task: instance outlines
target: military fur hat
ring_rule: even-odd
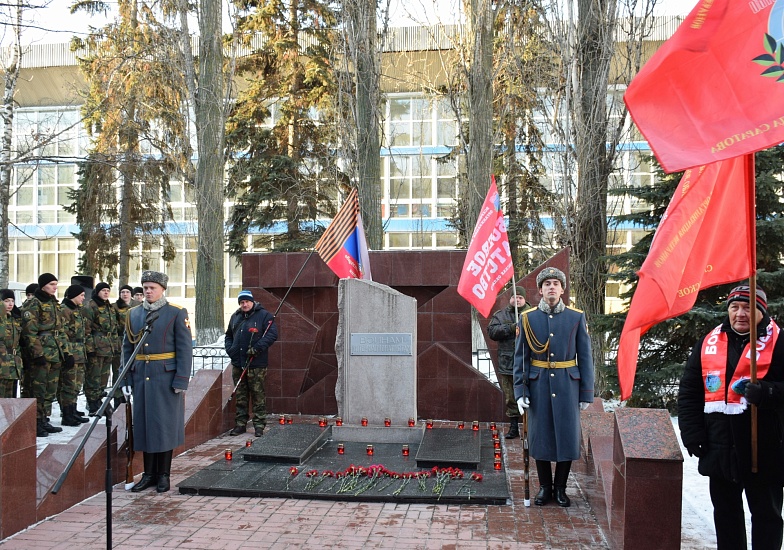
[[[537,288],[541,288],[544,281],[548,279],[556,279],[560,281],[563,288],[566,289],[566,278],[564,273],[560,270],[556,268],[552,267],[546,267],[537,275],[536,280]]]
[[[168,276],[162,272],[152,271],[147,270],[142,273],[141,282],[143,284],[146,282],[151,282],[156,283],[166,289],[168,284]]]

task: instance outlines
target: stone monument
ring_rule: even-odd
[[[405,426],[410,418],[417,418],[417,301],[383,284],[357,279],[341,279],[338,288],[338,302],[339,320],[335,348],[338,364],[336,391],[338,413],[348,425],[359,425],[362,418],[367,418],[370,426],[383,426],[384,420],[389,418],[394,426]]]

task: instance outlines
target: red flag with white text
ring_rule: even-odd
[[[701,289],[740,280],[749,276],[753,270],[750,261],[750,230],[747,213],[754,186],[754,160],[752,155],[717,162],[686,171],[680,182],[656,232],[649,252],[638,274],[639,279],[621,335],[617,358],[622,400],[628,399],[632,391],[637,363],[640,338],[652,325],[687,312],[695,304],[697,293]]]
[[[498,294],[513,276],[513,265],[504,218],[500,206],[500,199],[494,177],[490,188],[480,211],[465,260],[458,286],[458,293],[474,306],[481,315],[486,317],[490,315]]]
[[[750,153],[784,142],[784,0],[700,0],[672,37],[659,48],[629,85],[624,98],[633,119],[666,171],[672,172]]]

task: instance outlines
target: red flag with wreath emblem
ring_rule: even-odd
[[[629,85],[624,98],[632,117],[666,171],[672,172],[754,152],[784,141],[784,0],[700,0],[671,38],[659,48]]]

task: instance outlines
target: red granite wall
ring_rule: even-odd
[[[373,279],[417,300],[418,413],[423,418],[461,420],[504,421],[502,392],[471,366],[470,306],[456,291],[466,251],[371,251],[370,257]],[[273,313],[280,307],[276,320],[280,338],[270,349],[267,383],[267,410],[276,413],[333,414],[337,412],[335,389],[337,377],[337,360],[334,349],[338,323],[337,292],[338,279],[317,255],[304,253],[243,254],[242,263],[244,288],[252,290],[255,298]],[[281,307],[280,302],[301,268],[301,273]]]

